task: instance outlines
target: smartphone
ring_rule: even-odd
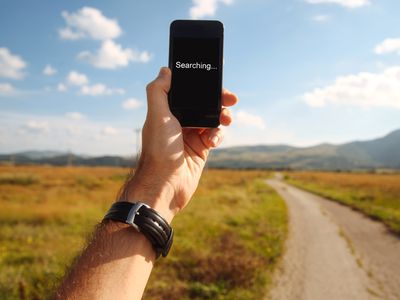
[[[214,128],[219,126],[219,121],[221,110],[222,77],[223,57],[223,24],[218,21],[188,20],[176,20],[171,23],[170,28],[169,67],[172,72],[171,86],[168,97],[169,105],[171,112],[179,121],[182,127],[209,128]]]

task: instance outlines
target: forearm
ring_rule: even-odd
[[[142,295],[149,277],[155,260],[156,254],[150,242],[143,234],[137,232],[132,226],[122,223],[109,220],[102,222],[96,229],[90,242],[87,247],[77,259],[56,295],[58,299],[140,299]],[[125,201],[135,202],[139,201],[144,202],[151,206],[164,218],[170,223],[174,214],[169,208],[171,193],[166,184],[161,188],[154,187],[150,189],[139,171],[129,180],[122,189],[120,198]]]
[[[106,221],[99,225],[95,232],[91,241],[88,246],[74,264],[65,279],[57,294],[57,299],[140,299],[142,295],[155,260],[155,253],[150,243],[146,237],[128,225],[111,221]]]

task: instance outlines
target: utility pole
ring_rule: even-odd
[[[71,151],[69,150],[68,149],[67,160],[67,165],[68,167],[72,167],[73,163],[73,156]]]
[[[16,159],[15,154],[11,154],[10,158],[10,162],[11,166],[15,166],[16,164]]]
[[[141,145],[140,140],[141,142],[141,128],[137,128],[133,131],[135,131],[136,139],[136,167],[138,166],[140,155]]]

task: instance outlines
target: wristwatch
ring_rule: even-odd
[[[113,204],[107,213],[104,218],[105,220],[109,219],[125,223],[131,225],[139,232],[145,235],[146,237],[151,243],[156,253],[157,258],[161,255],[166,258],[172,245],[174,232],[170,225],[153,209],[147,204],[140,202],[133,203],[129,202],[124,202],[120,201]]]

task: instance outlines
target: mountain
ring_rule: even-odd
[[[249,168],[266,169],[301,169],[334,170],[373,169],[381,168],[400,169],[400,128],[381,138],[367,141],[356,141],[339,145],[329,144],[322,144],[310,147],[295,147],[287,145],[270,145],[240,146],[213,150],[210,155],[208,163],[209,167],[222,168],[238,168],[245,169]],[[72,165],[101,166],[118,166],[129,167],[134,166],[136,159],[116,156],[108,156],[94,157],[71,154],[54,151],[27,151],[10,154],[0,154],[0,163],[31,164]]]
[[[357,141],[339,145],[327,144],[321,144],[316,146],[301,148],[284,145],[274,146],[263,146],[263,145],[243,147],[235,147],[224,149],[216,149],[211,155],[209,162],[209,167],[228,168],[262,168],[285,169],[308,169],[331,170],[344,170],[385,168],[400,169],[400,128],[381,138],[368,141]]]
[[[0,163],[28,164],[43,164],[59,166],[73,165],[80,166],[113,166],[130,167],[135,166],[135,159],[131,158],[116,156],[106,156],[94,157],[64,153],[58,153],[58,155],[56,151],[26,151],[28,152],[23,152],[8,154],[0,154]]]
[[[16,156],[25,157],[33,160],[38,159],[54,157],[64,155],[68,154],[67,153],[59,151],[47,151],[29,150],[31,151],[27,151],[19,152],[12,155]]]

